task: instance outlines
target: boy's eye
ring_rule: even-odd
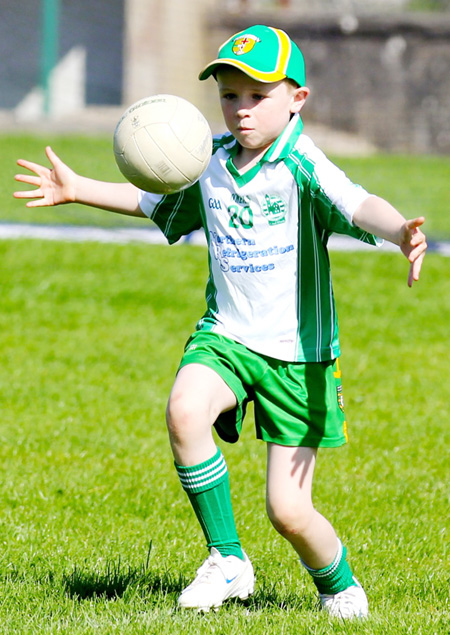
[[[225,93],[222,95],[222,99],[229,100],[231,100],[235,98],[237,96],[233,93],[229,92],[230,93]]]
[[[251,97],[256,101],[263,101],[261,100],[265,99],[265,95],[261,94],[255,94]]]

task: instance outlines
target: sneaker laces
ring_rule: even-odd
[[[199,568],[195,578],[191,584],[191,587],[197,584],[208,581],[212,577],[216,574],[218,569],[222,575],[224,575],[222,563],[223,563],[224,559],[219,553],[214,553],[209,556]]]

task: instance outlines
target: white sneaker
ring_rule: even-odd
[[[221,606],[224,600],[236,597],[243,599],[247,598],[254,592],[254,574],[252,565],[244,551],[244,561],[235,556],[222,557],[218,550],[213,547],[208,558],[197,571],[197,575],[191,584],[183,590],[178,600],[178,605],[183,608],[195,608],[199,611],[208,612],[211,608],[216,609]]]
[[[333,595],[320,594],[320,601],[322,610],[326,611],[331,616],[345,619],[358,618],[365,618],[368,614],[368,600],[363,588],[356,580],[358,586],[351,586],[344,590]]]

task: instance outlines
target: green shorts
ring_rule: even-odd
[[[198,331],[193,334],[186,345],[180,368],[191,363],[204,364],[219,374],[235,394],[238,405],[232,410],[222,413],[214,425],[221,439],[233,443],[239,438],[248,402],[254,401],[256,437],[265,441],[287,446],[324,447],[336,447],[344,444],[348,441],[343,404],[341,377],[338,359],[323,362],[293,363],[278,360],[255,353],[244,346],[218,334],[206,331]]]

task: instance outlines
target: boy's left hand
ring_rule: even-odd
[[[405,221],[400,231],[400,238],[399,245],[402,252],[408,259],[411,263],[408,278],[408,286],[411,287],[414,281],[419,280],[420,272],[427,247],[426,238],[422,231],[418,228],[426,221],[424,217],[417,218]]]

